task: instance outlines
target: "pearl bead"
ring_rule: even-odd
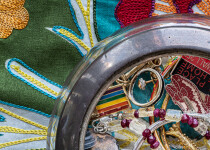
[[[156,137],[153,135],[149,135],[151,136],[147,137],[147,141],[149,144],[153,144],[156,140]]]
[[[145,129],[142,134],[144,137],[148,137],[151,133],[152,132],[148,129]]]
[[[159,117],[159,114],[160,110],[159,109],[155,109],[153,113],[154,117]]]
[[[154,143],[149,146],[153,149],[156,149],[159,145],[160,143],[157,141],[154,142]]]

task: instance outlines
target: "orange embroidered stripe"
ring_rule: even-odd
[[[116,100],[109,102],[107,102],[107,103],[96,106],[96,109],[99,110],[110,106],[115,105],[119,103],[121,103],[127,101],[127,98],[125,97],[121,98],[120,98]]]
[[[210,0],[204,0],[209,6],[210,6]]]
[[[155,9],[161,11],[168,13],[170,13],[171,12],[176,13],[172,8],[171,6],[167,6],[162,4],[156,3],[155,5]]]
[[[199,3],[198,2],[197,7],[203,12],[205,13],[203,14],[210,15],[210,6],[209,6],[205,3],[203,1]]]
[[[126,100],[125,102],[119,103],[115,105],[110,106],[102,109],[98,110],[99,113],[103,113],[107,111],[111,110],[115,108],[117,108],[128,105],[129,106],[128,102]]]
[[[168,3],[168,0],[160,0],[163,2]]]
[[[152,16],[158,16],[158,14],[154,13],[152,13]]]
[[[160,0],[163,2],[168,3],[171,7],[172,12],[176,13],[176,7],[174,5],[172,0]]]

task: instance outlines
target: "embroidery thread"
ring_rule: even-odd
[[[47,133],[48,127],[44,126],[29,120],[23,117],[13,113],[3,108],[0,108],[0,111],[10,116],[20,120],[24,122],[37,127],[43,129],[41,130],[26,130],[12,127],[6,126],[1,126],[0,129],[1,132],[13,133],[28,134],[34,134],[43,135],[47,135]],[[47,138],[47,136],[43,136],[39,137],[36,137],[25,139],[14,141],[4,143],[0,143],[0,148],[2,148],[18,144],[29,142],[41,140],[46,140]]]
[[[116,7],[115,12],[115,16],[117,20],[121,26],[122,27],[126,26],[132,23],[146,18],[151,17],[153,12],[154,12],[155,6],[155,0],[137,0],[133,1],[127,0],[120,0],[120,1]]]
[[[27,107],[14,104],[2,101],[1,99],[0,102],[0,103],[8,106],[17,108],[26,110],[37,113],[38,114],[45,116],[49,118],[52,116],[50,115],[45,113],[38,110],[32,109],[34,108],[29,108]]]
[[[86,11],[85,9],[81,1],[82,0],[68,0],[69,5],[71,14],[73,18],[75,24],[81,35],[82,36],[80,36],[70,29],[67,28],[62,26],[55,26],[51,29],[52,28],[47,28],[65,39],[75,46],[78,50],[82,56],[86,55],[94,45],[94,44],[98,42],[95,34],[94,27],[94,16],[92,13],[93,5],[94,5],[92,1],[88,0],[87,0]],[[83,28],[81,29],[80,25],[81,26],[82,24]],[[82,30],[86,31],[85,32],[85,34],[84,34]],[[79,18],[78,20],[77,22],[77,18]]]
[[[29,16],[28,12],[23,6],[25,2],[25,0],[5,0],[1,0],[0,3],[0,21],[1,19],[0,28],[0,38],[4,38],[2,39],[8,38],[11,34],[13,30],[13,28],[18,30],[23,29],[27,26],[29,18]]]
[[[29,85],[33,88],[37,90],[42,93],[51,98],[56,99],[60,90],[61,90],[62,86],[48,79],[31,68],[22,61],[16,58],[13,58],[6,62],[7,69],[10,74],[19,79],[25,83]],[[28,72],[26,73],[21,70],[24,69]],[[53,88],[54,90],[51,89]],[[30,76],[29,74],[30,72]],[[49,88],[50,87],[52,88]]]

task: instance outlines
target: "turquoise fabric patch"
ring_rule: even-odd
[[[96,0],[96,17],[98,33],[101,40],[102,40],[109,36],[119,29],[121,28],[120,25],[115,18],[114,14],[115,10],[115,8],[117,5],[119,1],[120,0],[112,0],[108,1],[100,0]]]

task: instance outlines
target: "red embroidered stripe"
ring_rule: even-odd
[[[124,106],[117,108],[114,109],[100,114],[100,117],[106,115],[117,112],[124,109],[129,108],[129,105],[125,105],[127,106]]]
[[[121,107],[129,104],[128,103],[126,100],[125,102],[124,102],[114,105],[104,108],[100,110],[98,110],[99,113],[103,113],[107,111],[111,110],[115,108]]]

